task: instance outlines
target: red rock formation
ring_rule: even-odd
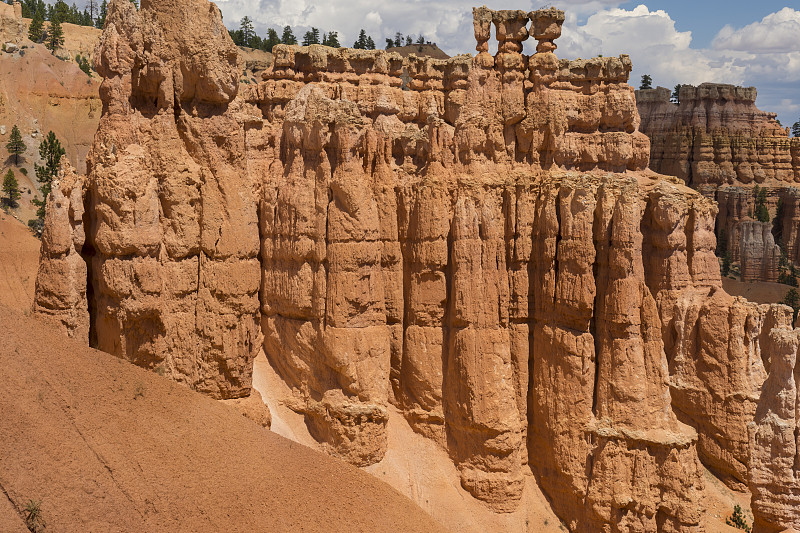
[[[778,239],[789,259],[796,263],[800,263],[800,189],[792,187],[790,188],[784,188],[780,190],[780,210],[776,210],[776,216],[780,218],[777,226],[780,230],[780,235],[778,235]]]
[[[800,529],[800,388],[800,366],[797,355],[800,342],[799,330],[792,330],[788,328],[776,328],[769,334],[770,374],[764,385],[762,399],[750,428],[751,440],[751,472],[750,485],[754,518],[754,530],[760,532],[775,532]]]
[[[152,2],[145,0],[140,11],[122,1],[112,4],[95,61],[95,68],[105,79],[100,89],[104,111],[89,159],[89,207],[93,215],[87,236],[94,255],[90,259],[94,296],[93,334],[98,348],[149,368],[158,368],[176,380],[219,398],[235,398],[249,393],[252,361],[260,346],[258,291],[260,272],[255,186],[242,171],[244,135],[233,106],[240,69],[237,49],[229,39],[209,39],[210,35],[227,34],[216,6],[202,2],[201,8],[190,2]]]
[[[52,185],[52,191],[46,207],[45,223],[42,238],[40,265],[37,276],[34,306],[34,314],[63,328],[67,335],[88,341],[89,335],[89,317],[87,295],[87,267],[82,255],[86,234],[84,226],[84,202],[86,178],[77,175],[65,155],[57,176]]]
[[[717,84],[705,83],[697,87],[687,85],[681,86],[678,105],[670,102],[671,90],[663,88],[637,91],[637,103],[642,122],[641,129],[651,140],[650,168],[658,172],[677,176],[692,186],[761,183],[789,183],[800,182],[800,139],[790,139],[788,129],[781,127],[775,119],[776,114],[759,111],[755,106],[756,89]]]
[[[776,215],[778,197],[783,195],[780,189],[800,181],[800,162],[797,157],[800,147],[800,140],[789,138],[788,130],[777,123],[774,113],[762,112],[755,107],[756,89],[706,83],[698,87],[681,86],[678,105],[670,102],[671,91],[664,88],[637,91],[637,104],[642,119],[641,130],[651,138],[650,169],[678,176],[688,184],[717,198],[720,208],[717,226],[718,237],[728,242],[728,248],[734,261],[741,261],[739,242],[746,242],[749,254],[746,281],[775,281],[777,277],[777,253],[761,239],[742,241],[742,236],[760,236],[764,232],[753,232],[750,225],[739,223],[753,218],[755,200],[750,188],[740,186],[753,183],[770,185],[768,207],[771,215]],[[787,236],[794,236],[798,230],[796,225],[782,227]]]
[[[275,370],[297,394],[293,408],[305,414],[312,433],[331,453],[361,466],[379,461],[385,452],[388,402],[399,407],[416,430],[446,448],[459,469],[463,487],[498,511],[514,510],[521,497],[526,462],[572,531],[699,531],[703,482],[697,452],[720,470],[745,479],[749,460],[747,432],[765,375],[758,356],[760,339],[777,322],[776,311],[731,299],[721,289],[713,232],[715,211],[710,201],[681,184],[646,171],[650,146],[639,126],[628,57],[562,61],[552,53],[564,19],[562,11],[474,11],[478,56],[438,60],[374,51],[275,46],[275,61],[260,84],[237,87],[239,60],[215,7],[204,0],[143,1],[138,13],[126,0],[112,0],[97,61],[105,110],[91,155],[87,181],[89,278],[93,344],[219,398],[248,394],[252,359],[261,342]],[[520,53],[529,34],[539,41],[536,55]],[[500,44],[496,57],[487,53],[492,24]],[[54,215],[48,224],[65,227]]]

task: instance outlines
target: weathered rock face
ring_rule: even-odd
[[[780,249],[775,243],[772,233],[772,224],[767,222],[749,221],[740,223],[740,261],[741,279],[746,282],[753,281],[766,281],[773,282],[777,281],[779,273]]]
[[[780,189],[780,198],[781,208],[775,212],[775,216],[779,219],[776,225],[779,229],[780,233],[777,237],[789,259],[796,263],[800,263],[800,189],[793,187],[789,187]]]
[[[800,392],[800,365],[798,361],[799,331],[786,328],[776,329],[769,334],[770,374],[764,385],[762,399],[750,428],[751,440],[751,473],[750,484],[755,531],[776,532],[791,528],[800,529]]]
[[[721,290],[713,233],[715,210],[709,201],[679,182],[646,171],[650,144],[639,131],[628,57],[565,61],[553,55],[563,12],[474,10],[478,56],[438,60],[374,51],[276,46],[273,64],[260,84],[238,87],[239,60],[215,7],[204,0],[143,1],[138,13],[126,0],[113,0],[95,65],[103,75],[104,114],[89,161],[89,177],[81,190],[87,206],[86,243],[76,251],[88,262],[91,343],[219,398],[247,395],[253,356],[262,345],[272,365],[296,394],[295,409],[305,414],[311,432],[331,453],[360,466],[380,461],[385,451],[389,402],[401,409],[415,430],[441,444],[459,468],[463,487],[498,511],[514,510],[522,496],[524,467],[529,464],[557,511],[574,531],[699,531],[702,481],[697,449],[722,470],[745,476],[749,460],[747,431],[765,374],[757,345],[776,311],[733,300]],[[73,236],[68,217],[51,215],[48,224]],[[523,57],[521,44],[530,34],[539,41],[536,54]],[[487,53],[492,24],[500,44],[496,57]],[[694,345],[698,329],[707,331],[706,353]],[[746,340],[738,323],[723,322],[728,313],[749,324]],[[81,283],[62,275],[65,285]]]
[[[716,190],[716,198],[719,208],[716,225],[716,229],[718,240],[724,240],[733,261],[742,261],[741,246],[742,241],[742,232],[746,225],[756,222],[754,217],[756,209],[756,199],[753,188],[734,186],[727,186]],[[779,203],[783,203],[783,198],[790,189],[782,188],[763,188],[767,195],[765,205],[771,218],[780,217],[785,219],[783,206],[779,208]],[[773,227],[782,229],[783,225],[777,223]],[[787,225],[787,234],[792,232]],[[769,231],[773,230],[772,224]]]
[[[641,129],[651,140],[650,168],[658,172],[677,176],[693,187],[775,182],[792,183],[800,181],[800,139],[790,139],[788,129],[781,127],[775,119],[776,114],[759,111],[755,106],[756,89],[717,84],[705,83],[697,87],[685,85],[680,89],[678,106],[670,102],[671,90],[663,88],[637,91],[637,104],[641,120]]]
[[[251,376],[250,367],[260,345],[258,290],[260,274],[255,186],[242,171],[244,133],[231,105],[236,94],[239,69],[237,49],[228,39],[207,39],[208,35],[226,34],[218,8],[205,2],[143,2],[139,13],[134,6],[117,1],[109,13],[95,62],[95,68],[105,79],[101,88],[104,112],[89,159],[88,205],[94,216],[87,229],[93,296],[93,343],[101,349],[149,368],[157,368],[177,380],[219,398],[235,398],[249,393]]]
[[[800,181],[800,139],[790,139],[788,130],[777,123],[774,113],[762,112],[755,107],[756,89],[705,83],[698,87],[681,86],[678,105],[670,102],[671,91],[664,88],[637,91],[637,104],[642,121],[641,129],[651,140],[650,169],[678,176],[694,188],[717,198],[719,205],[717,237],[727,242],[733,261],[746,262],[742,269],[745,281],[777,281],[777,254],[763,231],[754,231],[753,220],[755,198],[748,184],[768,184],[770,192],[767,205],[771,215],[776,215],[778,198],[783,196],[781,189]],[[788,236],[797,234],[798,224],[778,228]],[[747,257],[740,255],[740,243],[747,243]]]
[[[4,2],[0,7],[0,40],[4,43],[9,43],[20,44],[27,36],[22,17],[22,6],[19,2],[15,2],[11,5]]]
[[[82,255],[86,234],[84,226],[84,202],[86,179],[76,173],[64,155],[57,178],[52,185],[52,191],[47,204],[44,229],[41,240],[40,268],[37,275],[34,305],[34,314],[63,328],[69,336],[89,340],[89,317],[87,295],[87,265]]]

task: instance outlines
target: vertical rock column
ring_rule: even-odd
[[[450,233],[450,198],[445,188],[429,185],[405,188],[402,199],[405,206],[401,213],[404,218],[401,228],[404,262],[404,342],[401,380],[403,395],[402,402],[406,418],[415,430],[446,447],[445,424],[443,405],[443,366],[446,355],[445,337],[447,330],[444,313],[448,295],[447,276],[449,259],[448,240]]]
[[[593,192],[570,187],[561,188],[551,181],[545,183],[536,199],[532,238],[532,257],[529,282],[532,288],[533,309],[531,319],[531,385],[529,391],[529,406],[528,453],[530,466],[538,475],[541,485],[550,498],[558,515],[568,519],[569,527],[574,530],[586,521],[584,504],[588,482],[586,465],[592,446],[584,433],[592,419],[592,402],[595,371],[595,349],[590,327],[595,295],[595,285],[592,267],[595,257],[592,234],[595,200]]]
[[[547,9],[542,9],[530,12],[528,15],[532,23],[530,30],[530,36],[537,41],[536,54],[552,53],[558,48],[554,42],[561,34],[562,25],[565,20],[565,12],[552,7]]]
[[[702,461],[730,486],[741,490],[747,482],[749,463],[748,424],[752,420],[766,373],[762,359],[762,345],[765,334],[775,325],[787,324],[790,320],[780,306],[760,306],[729,295],[722,290],[717,259],[713,256],[714,242],[713,235],[714,205],[698,197],[690,205],[683,201],[676,185],[663,182],[650,192],[642,228],[646,243],[644,250],[648,286],[656,297],[662,324],[662,336],[669,365],[673,408],[682,420],[692,425],[698,432],[697,450]]]
[[[742,281],[747,282],[757,281],[776,282],[778,278],[780,255],[780,247],[775,243],[772,233],[772,224],[768,222],[744,221],[740,224],[740,266]]]
[[[511,511],[517,507],[523,488],[521,465],[521,432],[514,385],[514,371],[511,358],[508,313],[508,280],[505,262],[504,217],[501,190],[481,193],[465,190],[457,192],[452,225],[452,237],[447,342],[447,359],[444,394],[448,447],[461,472],[462,485],[474,495],[499,511]]]
[[[529,462],[557,511],[574,531],[599,531],[611,524],[621,531],[699,531],[700,510],[697,502],[702,480],[696,454],[694,432],[678,423],[670,408],[667,364],[663,349],[657,305],[645,282],[639,226],[642,218],[641,192],[634,178],[603,179],[598,185],[566,179],[542,188],[536,207],[532,257],[536,257],[529,280],[534,290],[533,340],[528,442]]]
[[[762,396],[750,432],[751,467],[749,487],[752,493],[752,504],[755,531],[773,533],[793,528],[800,529],[800,386],[800,364],[798,360],[798,347],[800,343],[797,330],[786,328],[777,328],[770,332],[767,349],[771,357],[770,373],[764,385]]]
[[[378,210],[368,179],[356,154],[361,150],[365,125],[354,102],[329,99],[320,87],[306,85],[286,108],[282,145],[284,171],[277,178],[276,188],[267,188],[262,209],[262,257],[264,272],[262,303],[265,352],[287,382],[298,392],[301,404],[295,407],[307,415],[310,432],[334,454],[356,465],[373,464],[385,454],[390,357],[390,335],[386,323],[384,279],[381,270],[382,245],[380,238]]]
[[[696,434],[687,427],[679,425],[670,407],[669,375],[661,337],[660,320],[656,303],[645,282],[642,252],[642,235],[640,230],[642,206],[632,179],[615,191],[600,185],[595,230],[597,249],[597,294],[593,329],[596,363],[593,403],[594,425],[591,430],[594,449],[589,461],[589,483],[587,499],[591,503],[590,530],[595,531],[610,521],[621,531],[699,531],[700,510],[695,502],[703,486],[699,462],[695,450]]]
[[[496,29],[496,37],[499,42],[498,53],[495,59],[495,63],[501,82],[501,114],[503,122],[503,134],[507,159],[512,160],[516,157],[516,138],[514,125],[520,122],[525,116],[524,73],[526,66],[525,60],[521,53],[523,48],[522,44],[528,37],[528,30],[527,26],[529,19],[526,12],[517,10],[503,10],[494,12],[493,19]]]
[[[166,3],[143,1],[140,12],[128,2],[111,1],[107,22],[95,60],[97,71],[105,78],[100,90],[105,109],[88,162],[89,201],[94,214],[87,236],[96,254],[92,259],[92,278],[96,311],[93,320],[98,348],[164,374],[195,389],[221,399],[249,395],[253,360],[260,347],[258,292],[260,274],[255,187],[242,162],[243,130],[231,111],[238,91],[239,55],[225,29],[218,9],[204,0]]]
[[[89,317],[87,295],[87,265],[81,254],[85,242],[84,213],[85,177],[77,175],[64,155],[47,204],[39,267],[37,275],[33,314],[54,324],[70,336],[89,343]]]

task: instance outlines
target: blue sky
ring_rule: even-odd
[[[567,16],[562,37],[557,41],[559,57],[570,58],[630,54],[634,67],[630,83],[637,87],[642,74],[650,73],[656,85],[671,87],[678,83],[698,84],[705,81],[757,87],[759,109],[776,112],[784,126],[800,120],[800,2],[767,0],[755,2],[709,0],[633,1],[605,0],[433,0],[394,0],[387,2],[370,0],[217,0],[228,26],[234,29],[245,14],[254,20],[257,33],[263,36],[268,27],[280,28],[290,24],[298,37],[313,25],[323,31],[337,30],[343,45],[351,45],[363,27],[379,46],[397,31],[416,36],[422,34],[450,54],[474,53],[471,7],[485,2],[492,9],[537,9],[547,3],[566,10]]]

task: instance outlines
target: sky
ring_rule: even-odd
[[[633,62],[630,84],[638,87],[642,74],[650,74],[654,86],[673,87],[679,83],[696,85],[703,82],[715,82],[757,87],[758,91],[757,105],[761,110],[776,112],[783,125],[787,127],[800,119],[800,0],[723,1],[717,0],[650,0],[626,2],[615,0],[519,0],[515,2],[491,0],[394,0],[387,2],[372,0],[217,0],[227,26],[235,29],[244,15],[252,18],[257,33],[263,37],[270,26],[279,30],[285,25],[291,25],[298,38],[313,25],[322,32],[336,30],[343,45],[351,47],[363,27],[379,47],[396,32],[417,36],[421,34],[451,55],[475,52],[471,8],[485,1],[490,8],[531,10],[551,5],[565,10],[567,16],[556,54],[562,58],[572,58],[629,54]],[[531,53],[536,41],[528,40],[524,53]]]

